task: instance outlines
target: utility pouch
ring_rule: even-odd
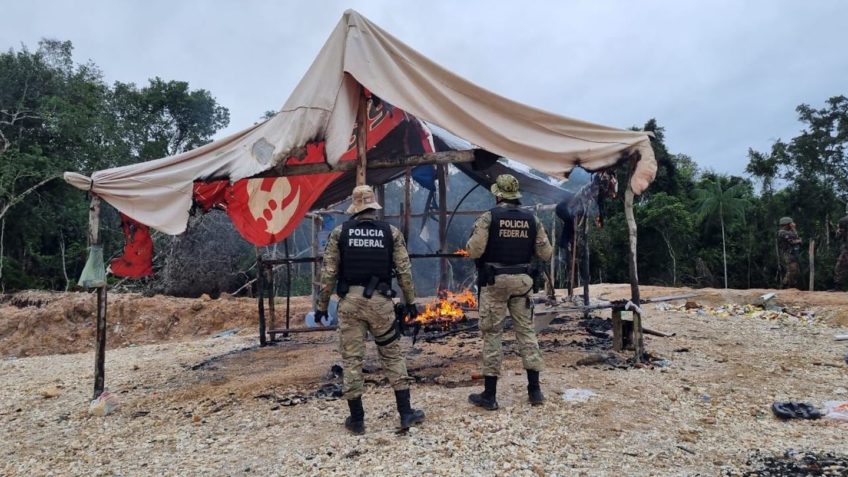
[[[394,298],[397,294],[395,290],[391,286],[389,283],[384,282],[380,282],[376,288],[379,293],[383,296],[390,299]]]

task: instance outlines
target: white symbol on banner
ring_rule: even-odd
[[[251,213],[257,220],[264,220],[267,232],[271,234],[277,234],[288,224],[296,212],[299,203],[300,189],[296,190],[294,199],[286,206],[282,208],[282,203],[292,192],[292,186],[289,180],[283,176],[275,179],[270,189],[266,191],[261,189],[263,182],[268,179],[252,179],[248,181],[247,190],[249,197],[248,206]]]

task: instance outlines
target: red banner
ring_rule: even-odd
[[[150,235],[148,226],[144,225],[121,213],[120,215],[121,225],[125,238],[125,243],[122,255],[110,261],[110,271],[116,276],[132,278],[140,278],[152,275],[153,242]]]
[[[264,246],[281,241],[292,233],[328,185],[341,175],[341,172],[298,176],[243,179],[230,186],[227,181],[217,181],[205,183],[195,183],[194,192],[195,201],[206,211],[214,207],[225,210],[241,236],[255,245]],[[394,129],[408,118],[403,111],[381,101],[375,101],[369,110],[368,121],[367,148],[372,149]],[[286,164],[295,165],[321,163],[325,162],[324,141],[307,145],[307,154],[303,159],[289,158]],[[339,161],[356,160],[356,127],[354,127],[349,148]]]

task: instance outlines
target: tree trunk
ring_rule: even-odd
[[[722,235],[723,256],[724,276],[724,288],[726,289],[728,288],[727,265],[726,253],[726,249],[725,228],[723,218],[723,212],[720,207],[720,220]]]
[[[3,275],[4,253],[4,245],[5,223],[5,217],[0,220],[0,292],[5,292],[5,285],[3,281]]]
[[[673,286],[677,287],[676,286],[676,257],[670,241],[665,233],[661,232],[661,236],[664,240],[667,246],[672,263],[673,282]]]

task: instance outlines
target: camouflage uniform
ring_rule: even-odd
[[[799,288],[801,275],[799,257],[801,240],[798,235],[794,230],[787,228],[781,228],[778,232],[778,242],[782,260],[785,268],[785,272],[782,284],[784,288]]]
[[[528,274],[496,275],[494,285],[486,286],[480,290],[480,328],[483,338],[483,356],[482,375],[487,376],[499,376],[501,367],[503,323],[508,311],[512,318],[520,354],[525,369],[539,371],[543,370],[543,361],[536,337],[529,298],[533,282]],[[485,212],[476,221],[466,247],[470,257],[476,259],[482,256],[487,246],[492,216],[491,212]],[[535,256],[543,260],[550,260],[553,251],[541,221],[536,218]],[[514,207],[516,206],[501,202],[498,207]]]
[[[343,386],[344,398],[349,400],[359,398],[364,392],[364,379],[362,373],[366,336],[369,331],[378,342],[381,337],[394,332],[395,319],[393,302],[390,298],[375,292],[370,299],[363,297],[363,286],[351,286],[347,294],[340,301],[338,305],[340,350],[343,359],[344,371]],[[342,228],[341,224],[330,233],[323,257],[323,266],[320,279],[320,290],[317,307],[320,310],[326,310],[337,281],[340,263],[339,240]],[[407,373],[405,360],[399,339],[385,346],[378,346],[378,354],[389,382],[395,391],[408,389],[411,381]],[[391,226],[393,242],[393,259],[398,283],[402,290],[406,303],[414,303],[415,297],[410,261],[402,234],[396,227]],[[356,220],[373,220],[376,216],[372,210],[356,216]]]
[[[838,228],[836,233],[837,237],[840,241],[840,253],[837,259],[834,271],[834,277],[835,287],[840,290],[845,290],[848,286],[848,215],[839,220]]]

